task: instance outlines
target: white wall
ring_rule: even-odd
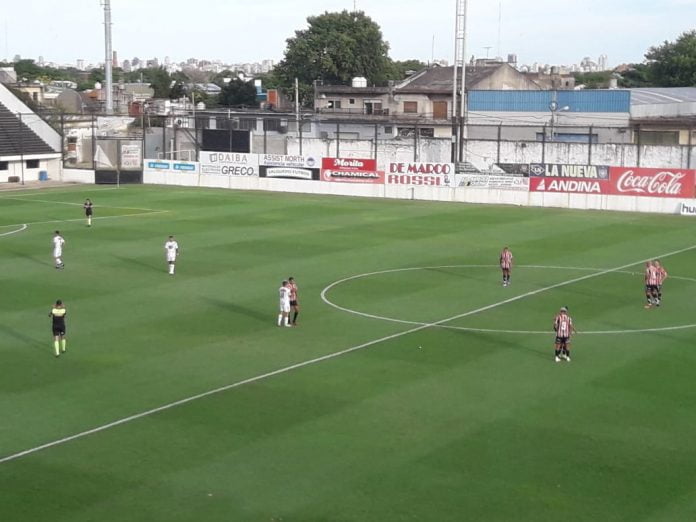
[[[460,188],[417,187],[352,183],[341,183],[248,177],[241,177],[146,171],[144,175],[144,183],[151,184],[171,185],[283,192],[400,199],[488,204],[499,204],[525,206],[643,212],[652,213],[679,214],[682,201],[693,205],[696,200],[684,200],[673,198],[658,198],[554,193],[536,193],[519,190],[468,187]]]
[[[73,169],[63,168],[61,178],[60,176],[61,181],[68,182],[86,183],[95,184],[95,171],[86,169]]]
[[[500,163],[554,163],[587,164],[590,159],[590,150],[587,144],[573,143],[552,143],[509,141],[500,141]],[[433,139],[419,138],[416,155],[413,138],[378,140],[377,147],[378,168],[383,169],[391,161],[449,162],[451,155],[451,143],[449,139]],[[334,139],[304,138],[302,144],[302,155],[319,157],[374,158],[374,140],[342,140],[339,145],[340,155],[336,153],[338,144]],[[640,151],[640,166],[659,168],[696,168],[696,145],[691,150],[691,161],[689,162],[689,148],[684,146],[641,146]],[[593,144],[591,150],[591,163],[595,165],[626,166],[638,166],[639,155],[637,146],[633,144]],[[466,160],[480,169],[485,170],[498,161],[498,145],[497,141],[477,140],[468,140]],[[287,154],[300,154],[299,138],[287,137]]]
[[[39,172],[44,171],[48,172],[49,179],[59,179],[61,167],[61,160],[59,155],[48,156],[45,155],[41,156],[27,156],[23,159],[16,157],[9,158],[5,157],[1,159],[8,162],[8,170],[4,170],[0,171],[0,182],[7,182],[9,177],[16,176],[25,181],[39,181]],[[26,168],[26,160],[39,160],[39,166],[36,168]],[[24,161],[24,169],[22,169],[22,161]]]

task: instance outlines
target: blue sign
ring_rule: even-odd
[[[196,166],[192,164],[182,163],[174,163],[174,170],[185,171],[194,171],[196,170]]]

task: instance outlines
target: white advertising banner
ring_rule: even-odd
[[[199,153],[201,168],[201,174],[208,174],[236,176],[259,176],[259,155],[248,153],[237,153],[202,151]]]
[[[690,203],[686,203],[682,202],[680,206],[680,214],[684,216],[692,216],[696,217],[696,201]]]
[[[120,151],[121,156],[120,159],[120,166],[124,169],[141,169],[141,144],[121,144]]]
[[[321,168],[321,160],[312,156],[290,155],[270,154],[260,154],[260,164],[264,166],[275,167],[300,168]]]
[[[498,188],[522,190],[529,191],[529,178],[520,176],[500,175],[474,174],[460,174],[455,176],[456,182],[456,186],[461,187],[475,187]]]
[[[434,163],[412,162],[390,162],[388,166],[386,174],[386,183],[400,185],[435,186],[449,187],[453,183],[455,169],[453,163]]]

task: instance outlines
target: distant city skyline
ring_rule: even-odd
[[[555,0],[536,0],[532,3],[509,0],[470,0],[467,56],[492,57],[516,53],[520,63],[571,65],[588,56],[595,60],[601,55],[608,55],[608,66],[643,61],[643,56],[649,47],[678,37],[682,32],[692,29],[696,14],[696,0],[662,0],[658,3],[645,0],[567,0],[561,4]],[[353,10],[353,0],[304,0],[288,8],[288,4],[279,0],[258,0],[251,4],[198,0],[195,5],[179,0],[164,1],[112,0],[114,46],[122,60],[137,56],[144,60],[169,56],[174,64],[194,58],[227,63],[252,63],[270,59],[277,63],[282,59],[287,39],[306,26],[306,18],[327,11]],[[12,59],[15,55],[64,64],[75,64],[78,59],[95,64],[103,61],[103,12],[97,1],[75,0],[69,4],[35,0],[18,4],[0,15],[0,57]],[[357,0],[357,6],[381,26],[393,59],[452,60],[455,0],[431,0],[425,8],[420,0]]]

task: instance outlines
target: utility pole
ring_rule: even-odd
[[[105,35],[105,73],[106,105],[105,109],[107,114],[113,114],[113,88],[112,65],[113,56],[112,52],[111,17],[111,7],[110,0],[103,0]]]

